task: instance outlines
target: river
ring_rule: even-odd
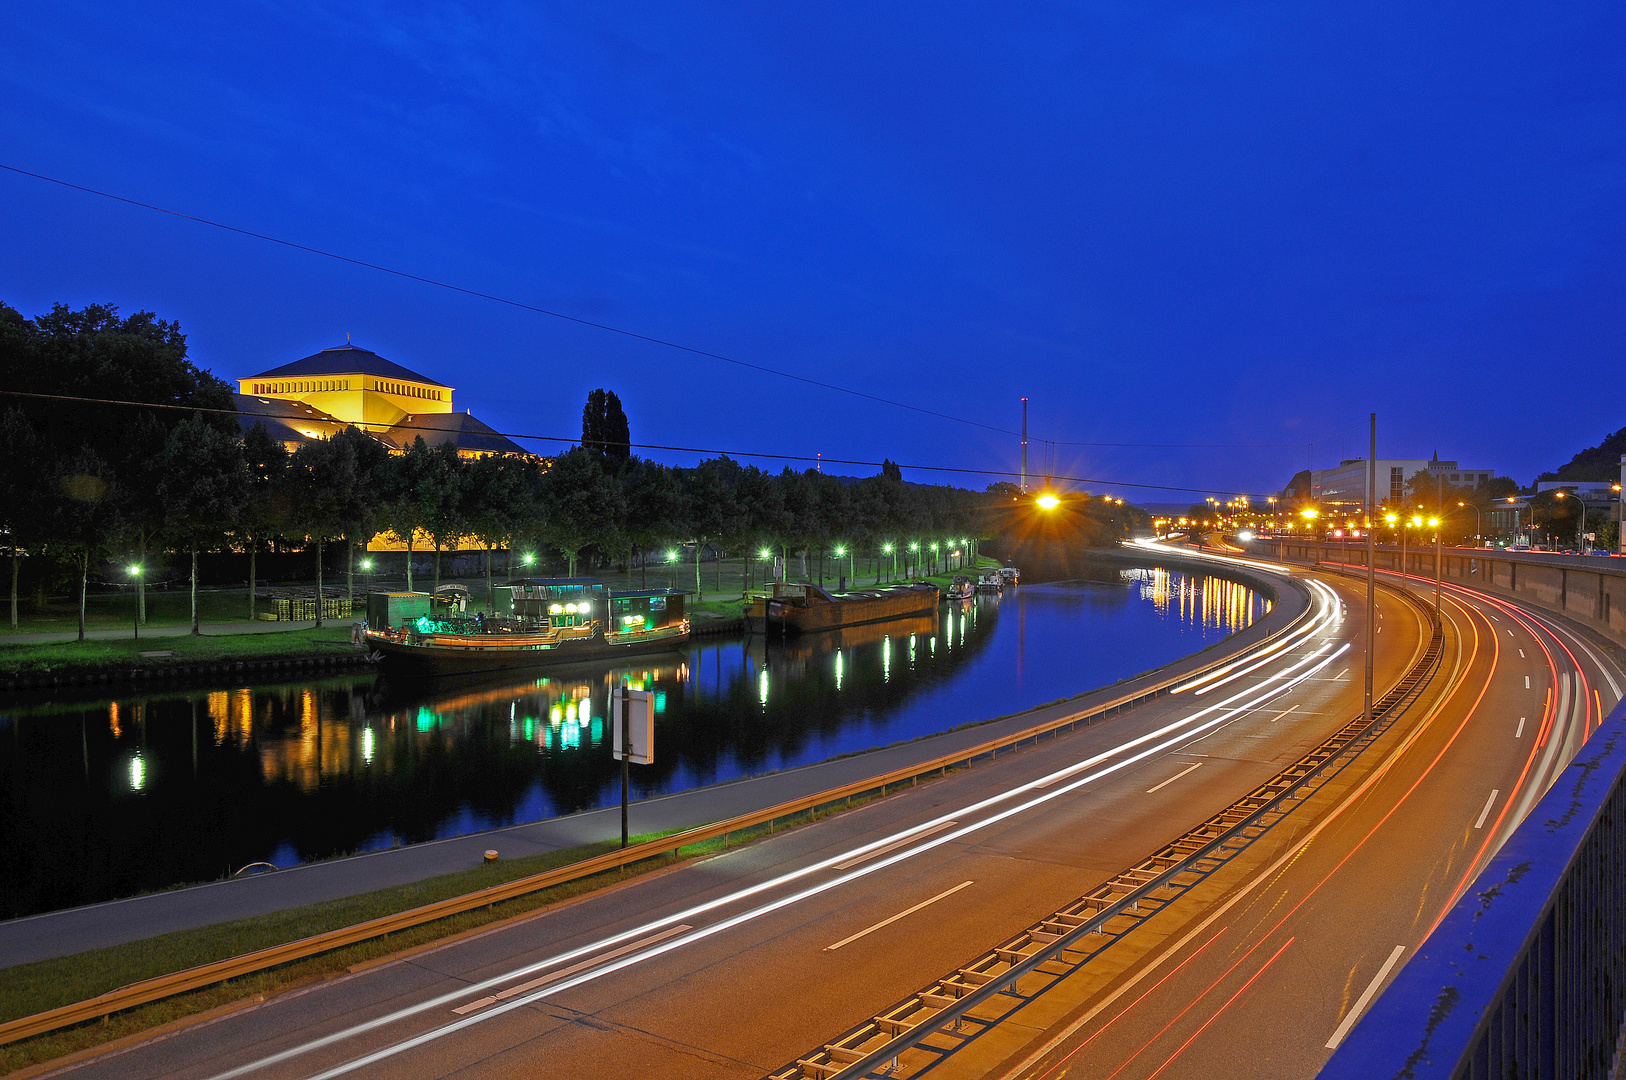
[[[825,760],[1007,714],[1110,684],[1196,651],[1264,614],[1266,601],[1247,587],[1218,578],[1147,568],[1108,572],[1105,580],[1026,585],[924,617],[777,642],[754,638],[709,639],[631,667],[600,667],[527,678],[406,681],[355,675],[260,685],[221,684],[91,699],[36,695],[0,702],[0,766],[6,779],[0,807],[0,877],[6,884],[0,916],[12,917],[218,878],[262,860],[278,867],[551,817],[619,802],[619,767],[610,757],[605,720],[610,686],[624,678],[655,692],[656,764],[632,768],[635,799]]]

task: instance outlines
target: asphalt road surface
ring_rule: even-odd
[[[786,1064],[1043,917],[1227,806],[1361,713],[1364,592],[1350,579],[1299,572],[1316,596],[1314,617],[1296,637],[1256,649],[1217,676],[1113,718],[823,821],[168,1034],[63,1070],[73,1077],[757,1077]],[[931,1075],[1118,1077],[1312,1075],[1377,973],[1389,978],[1618,696],[1622,679],[1591,643],[1500,602],[1454,593],[1446,604],[1446,653],[1431,691],[1363,757],[1235,865],[1054,989],[931,1070]],[[1417,606],[1380,591],[1376,682],[1380,695],[1422,655],[1429,629]],[[904,1060],[902,1076],[926,1063]]]

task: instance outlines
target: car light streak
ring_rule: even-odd
[[[916,833],[1024,795],[1091,768],[1136,747],[1156,744],[1029,800],[838,876],[659,944],[647,950],[579,974],[317,1074],[313,1080],[329,1080],[556,994],[724,931],[891,866],[1070,793],[1167,750],[1195,734],[1221,724],[1289,691],[1315,675],[1352,647],[1346,643],[1327,653],[1330,643],[1249,688],[1152,731],[1055,772],[945,814],[936,819],[667,916],[575,950],[436,997],[216,1075],[212,1080],[229,1080],[332,1045],[469,996],[635,939],[831,868]]]
[[[1010,807],[976,823],[966,825],[868,865],[675,938],[639,954],[594,969],[501,1004],[482,1012],[431,1030],[314,1075],[310,1080],[330,1080],[386,1059],[583,984],[762,917],[985,828],[1085,786],[1166,749],[1187,736],[1189,732],[1019,805]],[[1270,689],[1261,700],[1277,695],[1318,673],[1350,647],[1347,643],[1286,686]],[[1211,719],[1204,727],[1222,723],[1226,718]],[[256,1066],[245,1066],[242,1070],[221,1076],[237,1075]],[[1260,704],[1256,700],[1238,709],[1250,709]],[[701,907],[712,908],[721,901],[715,901]],[[646,931],[658,923],[641,928]],[[1212,705],[1206,712],[1220,708]],[[455,996],[466,996],[467,990]]]

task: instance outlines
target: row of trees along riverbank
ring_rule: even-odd
[[[190,562],[192,626],[198,629],[197,560],[198,552],[232,550],[249,555],[248,615],[252,616],[256,553],[271,543],[312,546],[319,593],[324,579],[323,541],[344,540],[346,589],[352,589],[356,547],[383,533],[411,545],[426,536],[435,552],[434,585],[439,585],[440,552],[469,541],[484,549],[489,582],[491,549],[559,553],[571,576],[582,567],[641,563],[644,553],[693,544],[697,587],[700,553],[708,547],[748,558],[762,548],[818,560],[839,546],[867,556],[891,546],[904,559],[946,539],[993,535],[1019,499],[1014,485],[995,484],[985,492],[904,482],[896,466],[860,480],[787,469],[775,475],[721,456],[686,469],[632,456],[623,415],[598,391],[584,412],[584,445],[548,459],[499,455],[470,460],[419,439],[404,454],[391,454],[373,437],[353,427],[289,453],[259,427],[240,433],[230,386],[190,362],[179,326],[143,312],[122,319],[112,306],[54,310],[31,320],[0,304],[0,386],[39,397],[8,397],[0,407],[0,438],[7,451],[0,473],[0,527],[12,561],[11,616],[16,626],[19,567],[25,557],[71,572],[78,596],[80,637],[90,576],[110,560],[139,567],[156,552],[178,552]],[[1094,539],[1108,543],[1124,532],[1122,507],[1114,515],[1104,506]],[[57,400],[49,395],[184,407],[171,410]]]

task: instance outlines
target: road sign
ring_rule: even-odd
[[[635,764],[646,765],[653,763],[654,730],[653,692],[613,686],[611,700],[612,752],[615,760],[625,759]],[[631,754],[624,753],[624,743],[629,733]]]

